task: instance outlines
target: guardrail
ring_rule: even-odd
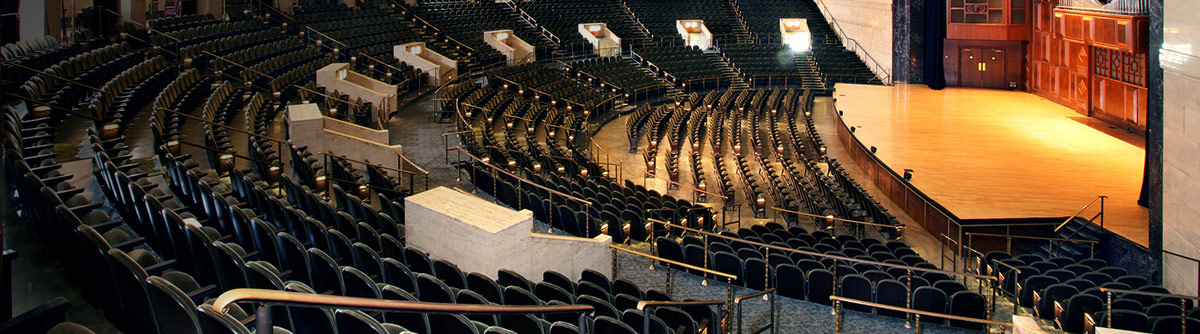
[[[914,333],[921,333],[920,320],[920,316],[924,315],[959,321],[964,321],[978,323],[990,326],[996,326],[1011,327],[1015,328],[1013,323],[946,314],[913,309],[882,304],[837,296],[828,297],[834,302],[835,324],[835,333],[842,333],[842,303],[847,303],[907,313],[914,316],[915,320]]]
[[[273,329],[271,307],[279,306],[296,307],[349,309],[385,312],[408,312],[440,314],[488,314],[492,315],[511,314],[545,314],[578,313],[579,334],[585,334],[587,314],[594,312],[594,307],[589,305],[522,306],[514,305],[487,305],[417,302],[303,293],[273,290],[239,288],[224,292],[214,300],[212,307],[218,314],[227,314],[230,305],[237,303],[258,303],[255,313],[255,327],[257,333],[272,333]]]
[[[852,51],[871,68],[872,72],[877,73],[884,85],[892,85],[891,73],[876,61],[861,45],[858,41],[852,38],[848,37],[835,18],[834,18],[823,0],[815,0],[823,9],[822,14],[826,19],[836,30],[837,35],[845,46]],[[853,44],[853,48],[848,47]]]

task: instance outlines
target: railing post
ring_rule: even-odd
[[[578,330],[579,334],[586,334],[586,326],[587,312],[581,312],[578,318],[578,324],[577,322]],[[645,328],[648,328],[648,321],[645,324]],[[648,320],[649,318],[647,315],[643,317]]]
[[[255,325],[257,333],[272,333],[273,329],[270,306],[265,303],[260,303],[256,310],[256,314]]]
[[[1110,291],[1108,291],[1106,301],[1106,319],[1107,323],[1106,327],[1111,327],[1112,319],[1112,297],[1113,293]]]
[[[835,333],[842,333],[842,322],[841,301],[834,301],[833,310],[834,314],[835,328]]]
[[[912,289],[913,275],[911,269],[907,269],[906,300],[906,308],[912,308]],[[906,319],[905,328],[912,328],[912,322],[911,322],[913,314],[911,313],[906,313]]]
[[[915,318],[915,328],[914,333],[919,334],[921,333],[920,318],[920,314],[914,314]]]

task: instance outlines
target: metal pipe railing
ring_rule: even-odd
[[[837,296],[828,297],[834,302],[835,324],[835,333],[842,333],[842,312],[841,303],[847,303],[900,312],[915,315],[916,322],[915,333],[921,333],[920,320],[921,315],[937,317],[945,319],[978,323],[990,326],[995,325],[995,326],[1012,327],[1015,329],[1013,322],[1007,322],[976,318],[933,312],[895,306],[854,299]]]
[[[386,312],[409,312],[443,314],[526,314],[533,313],[540,314],[579,313],[579,334],[585,333],[587,314],[594,312],[594,307],[589,305],[526,306],[516,305],[488,305],[416,302],[315,294],[273,290],[239,288],[226,291],[217,297],[212,306],[214,310],[220,314],[225,314],[232,304],[240,302],[255,302],[259,304],[256,310],[255,326],[258,333],[270,333],[273,329],[270,307],[276,306],[351,309]]]

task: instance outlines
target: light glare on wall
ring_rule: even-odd
[[[410,53],[414,54],[415,55],[420,55],[421,51],[421,46],[414,46],[410,49]]]

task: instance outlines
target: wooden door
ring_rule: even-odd
[[[982,83],[981,70],[982,72],[982,62],[980,61],[981,53],[979,48],[961,48],[959,59],[960,68],[959,72],[960,76],[959,85],[965,87],[981,87]]]
[[[981,87],[1002,89],[1007,88],[1006,75],[1006,57],[1005,50],[1001,49],[981,49],[981,62],[983,63],[981,67]]]

